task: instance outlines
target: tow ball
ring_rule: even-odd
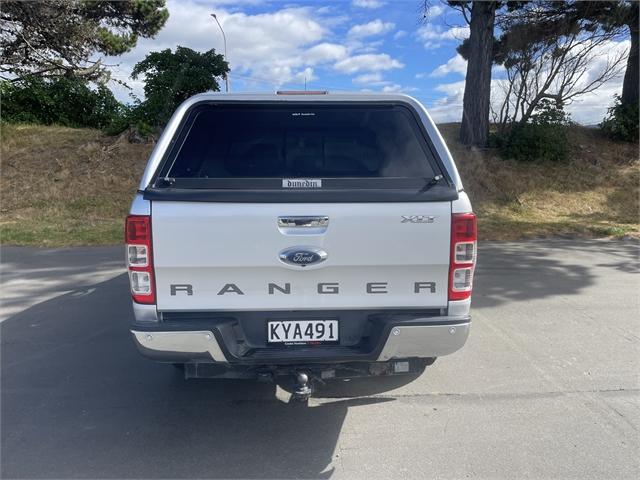
[[[301,372],[295,372],[295,386],[292,395],[292,401],[299,402],[307,402],[312,394],[312,389],[309,377],[307,373]]]

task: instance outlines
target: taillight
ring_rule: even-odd
[[[451,252],[449,278],[449,300],[463,300],[469,298],[472,292],[474,271],[477,257],[477,226],[475,214],[471,213],[452,214]]]
[[[155,286],[153,268],[151,233],[151,220],[149,216],[145,215],[129,215],[126,220],[125,231],[126,259],[130,282],[131,293],[134,301],[138,303],[147,304],[155,304]]]

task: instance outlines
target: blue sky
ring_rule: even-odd
[[[170,16],[168,23],[154,39],[140,39],[135,49],[121,57],[105,59],[107,63],[116,64],[113,77],[130,85],[137,96],[142,97],[142,82],[129,79],[131,68],[149,52],[181,45],[202,51],[212,48],[223,53],[222,36],[210,13],[216,13],[226,33],[232,91],[273,91],[277,89],[303,89],[306,77],[307,88],[340,91],[405,92],[425,103],[436,122],[460,121],[466,62],[456,54],[456,47],[468,34],[468,28],[460,14],[437,0],[431,0],[430,18],[422,18],[422,0],[340,0],[328,1],[210,0],[168,0]],[[602,118],[613,95],[621,89],[621,78],[612,81],[568,108],[574,119],[583,123],[597,123]],[[127,100],[128,92],[114,84],[113,89],[121,100]],[[494,73],[495,78],[501,78],[501,69],[497,68]],[[624,39],[613,48],[625,48]]]

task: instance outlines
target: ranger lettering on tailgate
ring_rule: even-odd
[[[365,293],[372,294],[388,293],[388,282],[371,282],[365,284]],[[173,296],[180,294],[191,296],[194,292],[193,286],[189,284],[171,284],[169,293]],[[435,282],[414,282],[413,287],[413,293],[420,293],[425,292],[436,293],[436,286]],[[277,292],[288,295],[292,293],[291,283],[287,283],[282,286],[273,283],[269,283],[267,287],[268,294],[272,295]],[[231,283],[227,283],[219,290],[218,295],[223,295],[227,293],[232,293],[244,295],[243,291],[235,284]],[[317,283],[317,293],[321,294],[326,293],[332,293],[339,294],[339,282],[330,284],[335,288],[330,292],[324,291],[324,286],[329,284],[321,283]]]

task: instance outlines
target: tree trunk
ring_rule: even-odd
[[[469,55],[463,103],[463,114],[460,135],[461,142],[466,145],[484,146],[488,143],[491,79],[491,71],[493,60],[494,24],[495,18],[496,2],[477,1],[473,2],[471,14],[469,46]]]
[[[629,53],[623,84],[621,100],[622,105],[631,105],[639,102],[639,86],[640,82],[639,73],[639,11],[637,5],[633,4],[631,6],[634,10],[632,14],[633,16],[629,25],[631,40],[631,47]]]

